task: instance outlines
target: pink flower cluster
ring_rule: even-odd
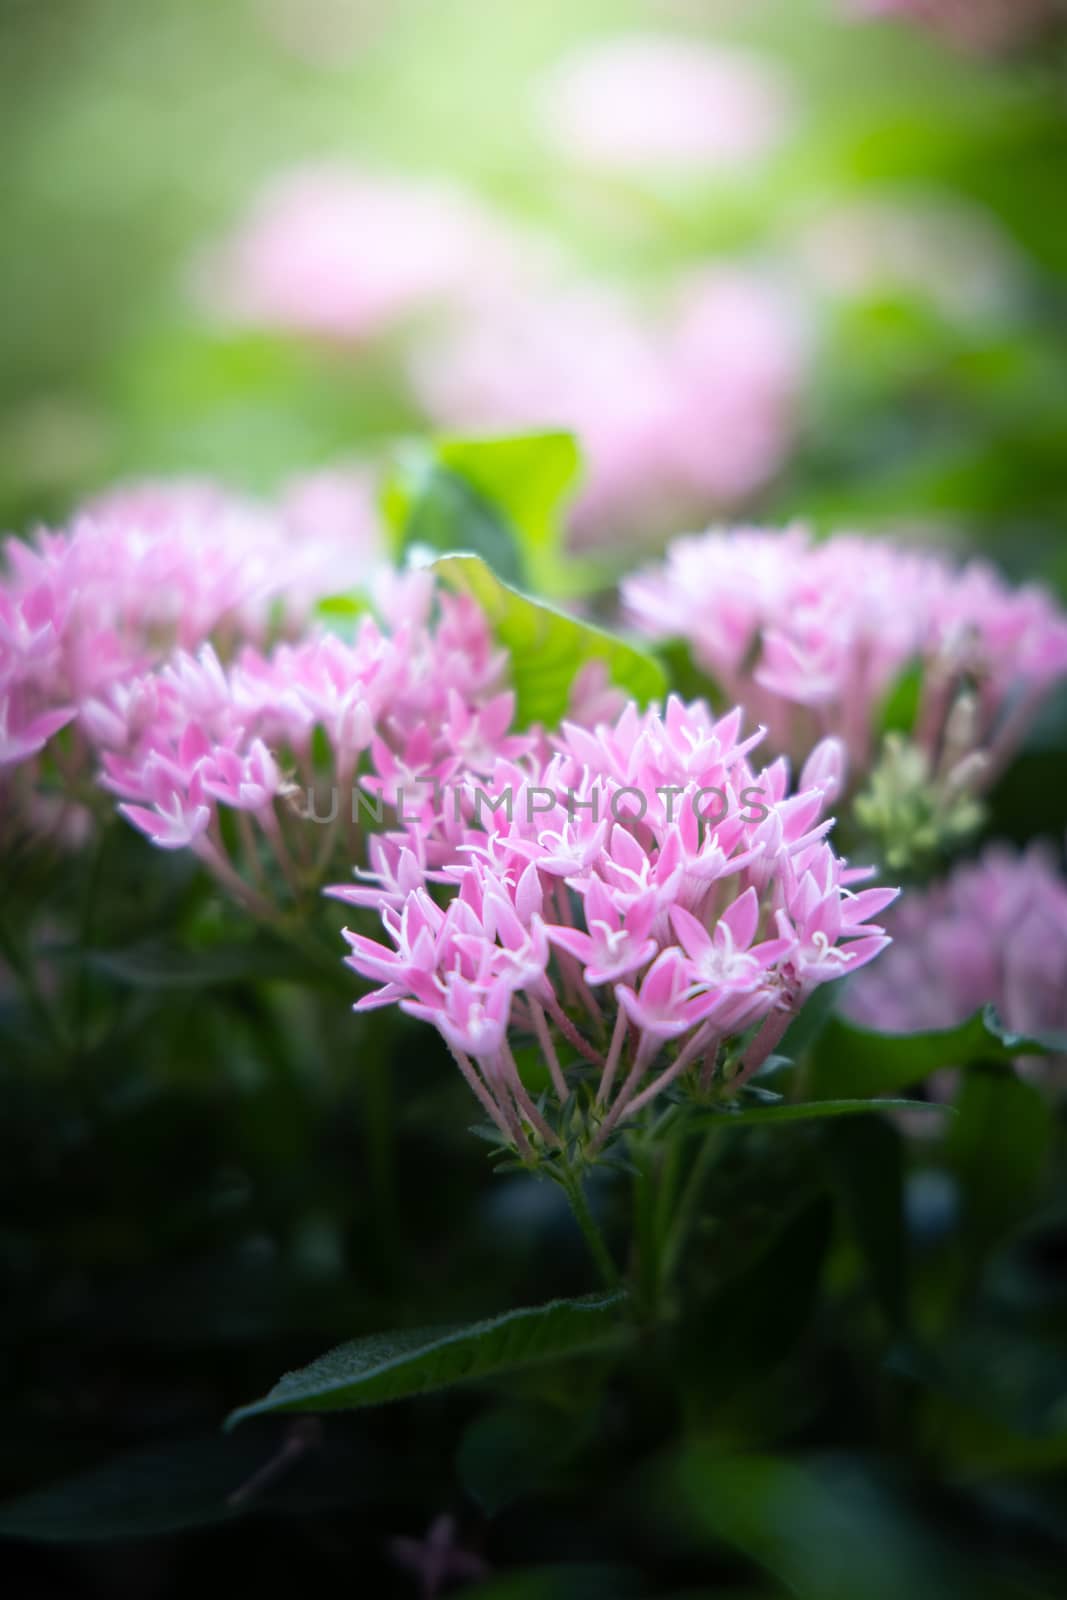
[[[484,617],[470,600],[437,595],[429,573],[382,577],[376,595],[386,628],[368,613],[350,643],[321,631],[296,644],[280,644],[267,654],[245,646],[227,671],[209,645],[195,657],[181,652],[166,666],[87,706],[86,715],[102,756],[104,786],[122,799],[119,810],[155,844],[165,849],[191,848],[234,895],[259,913],[272,913],[284,899],[319,889],[335,851],[349,861],[360,854],[360,823],[388,806],[403,813],[491,751],[523,751],[532,740],[506,736],[514,712],[512,694],[498,691],[505,659],[494,649]]]
[[[265,186],[231,236],[205,257],[198,272],[202,297],[227,322],[348,343],[363,343],[429,311],[475,302],[486,286],[513,276],[519,265],[519,246],[506,229],[463,190],[445,182],[380,175],[337,163],[303,167],[282,173]]]
[[[493,217],[470,195],[435,181],[379,176],[339,165],[298,169],[275,178],[254,203],[250,215],[201,266],[203,296],[225,320],[347,346],[405,329],[422,317],[434,330],[402,353],[404,377],[430,421],[451,431],[495,433],[564,426],[579,434],[588,470],[575,516],[578,531],[676,526],[678,517],[734,509],[774,475],[791,445],[805,362],[805,340],[796,308],[775,285],[739,268],[707,270],[674,285],[662,304],[646,304],[635,294],[573,278],[554,248]]]
[[[1001,845],[988,847],[978,860],[958,865],[948,879],[924,891],[909,893],[891,913],[892,950],[845,991],[844,1011],[854,1020],[880,1031],[903,1033],[952,1027],[991,1002],[1008,1028],[1023,1035],[1067,1035],[1067,887],[1052,852],[1037,844],[1023,853]]]
[[[782,532],[740,530],[679,539],[669,547],[665,562],[623,581],[623,603],[630,621],[652,639],[683,639],[728,703],[738,702],[768,727],[774,748],[799,759],[828,734],[841,738],[856,769],[863,771],[875,753],[885,698],[911,663],[923,664],[921,699],[913,736],[934,762],[949,744],[958,759],[982,750],[986,779],[1008,760],[1051,686],[1067,674],[1067,619],[1046,591],[1034,585],[1013,589],[988,564],[973,560],[960,568],[941,555],[862,537],[839,535],[819,543],[795,526]]]
[[[0,577],[0,769],[32,763],[61,729],[76,720],[75,749],[51,752],[67,764],[67,778],[81,777],[95,727],[85,708],[113,696],[175,649],[191,649],[212,637],[223,650],[244,639],[263,640],[275,624],[302,625],[318,597],[363,582],[377,559],[373,504],[368,480],[354,473],[300,480],[289,486],[281,513],[200,482],[147,483],[119,490],[86,505],[61,532],[42,531],[30,540],[8,539],[4,551],[6,569]]]
[[[502,1139],[526,1158],[559,1145],[571,1095],[587,1082],[585,1153],[597,1155],[618,1127],[685,1075],[705,1093],[729,1083],[734,1093],[764,1061],[813,989],[865,966],[887,943],[873,919],[895,898],[896,890],[852,887],[869,872],[848,867],[825,840],[832,821],[822,816],[830,789],[804,772],[798,794],[788,794],[788,765],[781,759],[757,775],[747,759],[760,734],[742,739],[740,709],[716,721],[705,705],[670,698],[664,711],[640,714],[632,702],[614,722],[589,730],[565,722],[552,750],[498,759],[480,785],[469,784],[463,806],[447,803],[409,829],[377,837],[366,885],[337,887],[332,893],[352,904],[379,908],[389,944],[349,931],[350,966],[381,986],[356,1009],[392,1004],[435,1024]],[[539,1105],[522,1079],[513,1049],[515,1035],[528,1036],[544,1056],[553,1092]],[[811,770],[827,772],[820,751]]]
[[[585,458],[585,476],[575,513],[576,531],[586,536],[665,525],[671,517],[737,506],[775,474],[790,447],[804,365],[804,340],[792,310],[774,288],[753,276],[723,269],[705,272],[681,284],[660,311],[623,292],[584,285],[495,299],[419,354],[413,365],[414,386],[432,419],[452,429],[473,432],[560,426],[577,433]]]
[[[560,153],[584,165],[613,172],[730,172],[764,156],[780,143],[790,123],[788,98],[773,67],[755,56],[678,37],[639,34],[598,41],[558,64],[541,84],[536,113],[545,138]]]
[[[898,17],[917,22],[961,49],[981,53],[995,53],[1025,42],[1056,23],[1067,19],[1067,11],[1062,0],[849,0],[850,9],[861,15],[871,17]]]

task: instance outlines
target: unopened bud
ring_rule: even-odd
[[[828,805],[832,805],[840,795],[846,783],[848,764],[846,748],[842,740],[836,737],[827,737],[815,746],[804,765],[801,775],[799,788],[800,792],[815,788],[821,790]]]

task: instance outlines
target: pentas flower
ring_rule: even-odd
[[[528,1161],[577,1144],[591,1158],[629,1121],[675,1084],[703,1095],[737,1092],[766,1059],[814,988],[866,966],[888,942],[875,920],[897,890],[854,887],[870,873],[848,867],[827,842],[826,791],[806,770],[794,795],[784,759],[758,772],[748,759],[761,734],[743,737],[740,710],[716,719],[704,703],[670,698],[664,710],[640,713],[631,702],[614,722],[589,729],[567,722],[557,737],[522,756],[501,756],[481,779],[468,778],[430,817],[377,837],[364,885],[333,888],[336,897],[361,906],[377,902],[388,943],[348,931],[351,967],[380,986],[355,1009],[394,1004],[436,1026],[501,1138]],[[530,1042],[540,1051],[551,1088],[537,1098],[517,1064],[517,1048]]]
[[[176,650],[192,650],[209,638],[225,654],[245,640],[264,642],[275,629],[302,626],[322,595],[367,580],[376,536],[370,485],[362,474],[347,474],[343,507],[334,482],[329,517],[318,513],[319,531],[312,526],[312,507],[324,497],[316,480],[296,480],[287,487],[281,513],[229,493],[209,482],[183,481],[136,484],[93,500],[60,532],[41,531],[29,540],[7,540],[0,584],[0,763],[26,814],[40,809],[38,759],[49,745],[50,783],[68,796],[86,783],[96,732],[112,701],[121,707],[131,682]],[[72,723],[72,734],[54,741]]]
[[[522,753],[533,740],[509,734],[514,698],[500,687],[505,659],[494,649],[485,619],[470,600],[436,594],[429,573],[382,578],[375,591],[385,626],[368,613],[350,643],[321,630],[298,644],[280,644],[267,653],[246,646],[226,669],[208,644],[195,656],[179,653],[163,667],[86,708],[95,739],[102,748],[103,785],[121,799],[120,813],[161,849],[191,849],[231,893],[260,914],[273,915],[293,898],[320,887],[335,853],[359,855],[364,827],[382,824],[387,815],[434,816],[439,794],[458,772],[470,771],[469,755],[486,750]]]
[[[920,671],[919,703],[909,732],[919,765],[898,762],[898,777],[939,787],[940,803],[980,790],[1009,762],[1044,697],[1067,673],[1067,619],[1047,591],[1033,585],[1013,590],[990,565],[974,560],[960,567],[939,554],[844,534],[816,544],[805,530],[796,526],[781,532],[747,529],[679,539],[669,547],[664,563],[625,579],[622,591],[626,616],[644,633],[659,640],[682,639],[728,703],[738,699],[767,726],[773,747],[802,760],[819,739],[839,738],[856,779],[863,775],[879,753],[888,699],[909,672]]]
[[[690,510],[704,514],[740,505],[778,470],[791,446],[804,367],[804,341],[794,311],[772,285],[740,270],[719,269],[688,277],[657,307],[620,290],[580,283],[496,297],[418,351],[412,363],[414,387],[432,420],[453,430],[478,432],[562,425],[578,434],[585,460],[584,482],[573,512],[575,535],[590,542],[625,529],[633,533]]]
[[[857,15],[871,17],[897,17],[918,23],[963,50],[993,53],[1014,47],[1067,20],[1067,9],[1062,0],[847,0],[848,8]]]
[[[537,114],[545,139],[562,155],[588,168],[615,173],[649,175],[660,173],[729,173],[767,155],[785,136],[791,119],[787,93],[774,67],[757,56],[670,36],[636,34],[598,41],[560,62],[539,86]]]
[[[1008,1028],[1022,1035],[1058,1035],[1067,1040],[1067,887],[1053,851],[1037,844],[1022,852],[998,843],[987,848],[977,860],[958,865],[948,878],[922,892],[910,893],[890,915],[894,947],[877,967],[863,974],[846,991],[843,1010],[855,1020],[879,1031],[901,1033],[953,1027],[991,1002]]]

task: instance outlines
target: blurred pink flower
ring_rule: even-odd
[[[389,561],[377,499],[378,488],[375,474],[368,467],[354,465],[323,468],[287,479],[279,489],[277,515],[284,539],[284,587],[279,583],[276,598],[283,611],[287,630],[294,631],[307,619],[316,603],[325,597],[369,588]]]
[[[777,532],[746,529],[681,538],[669,546],[665,561],[623,581],[624,613],[637,628],[656,640],[684,640],[727,702],[740,702],[768,728],[773,746],[800,761],[818,740],[832,734],[842,741],[854,772],[862,772],[876,752],[886,697],[907,667],[921,663],[924,678],[913,736],[934,762],[950,745],[955,761],[981,750],[988,756],[987,781],[1010,759],[1049,688],[1067,675],[1067,618],[1047,591],[1034,584],[1012,589],[991,565],[975,560],[958,567],[937,553],[841,534],[818,544],[800,527]]]
[[[556,425],[576,432],[585,454],[585,481],[575,509],[575,529],[584,538],[663,525],[671,514],[736,507],[775,474],[790,446],[804,362],[802,333],[791,307],[769,286],[736,270],[709,270],[682,283],[658,313],[620,290],[582,286],[520,298],[497,299],[414,361],[415,386],[434,421],[460,430],[494,432]]]
[[[225,655],[246,640],[262,643],[275,632],[305,626],[318,599],[341,590],[366,587],[381,559],[372,490],[366,476],[354,472],[293,481],[284,492],[281,513],[208,482],[189,480],[145,482],[116,489],[85,504],[65,529],[6,541],[0,589],[0,767],[20,768],[21,813],[34,814],[37,773],[33,763],[59,731],[74,724],[51,782],[69,791],[88,783],[90,750],[109,738],[109,717],[134,714],[131,682],[176,651],[191,650],[210,638]]]
[[[788,94],[777,70],[757,56],[672,35],[632,35],[595,42],[558,64],[541,83],[536,109],[538,122],[547,141],[565,156],[586,166],[624,173],[666,171],[729,172],[766,155],[782,141],[792,120]]]
[[[951,1028],[991,1002],[1008,1028],[1020,1034],[1067,1036],[1067,887],[1052,851],[1038,844],[1021,853],[1005,845],[992,845],[977,860],[958,865],[947,879],[924,891],[909,892],[886,919],[895,945],[880,964],[859,976],[845,991],[844,1012],[865,1026],[889,1033]]]
[[[380,175],[339,164],[307,165],[278,175],[265,185],[236,229],[202,260],[197,276],[203,298],[225,322],[350,343],[362,342],[387,332],[411,318],[445,306],[475,302],[486,286],[518,272],[523,247],[469,193],[445,181]]]
[[[379,985],[356,1009],[394,1004],[436,1026],[503,1140],[531,1158],[534,1139],[550,1152],[561,1138],[552,1116],[568,1116],[571,1092],[595,1068],[585,1099],[587,1154],[596,1155],[619,1127],[682,1077],[737,1093],[773,1050],[793,1015],[815,988],[867,965],[887,943],[873,920],[897,895],[894,889],[854,889],[869,873],[847,867],[826,842],[825,791],[817,787],[789,797],[784,762],[757,773],[747,758],[759,734],[742,740],[740,710],[716,720],[704,704],[670,699],[664,709],[641,714],[632,703],[613,721],[591,730],[567,723],[548,747],[500,757],[481,780],[468,782],[462,803],[412,820],[407,830],[379,835],[372,872],[388,944],[350,931],[350,966]],[[549,1099],[535,1105],[519,1074],[512,1046],[516,1036],[536,1043],[553,1083]],[[373,903],[371,890],[341,886],[330,892],[359,906]],[[430,891],[437,885],[451,892],[443,907]]]

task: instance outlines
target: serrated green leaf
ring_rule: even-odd
[[[1053,1038],[1039,1039],[1011,1033],[1004,1028],[991,1005],[955,1028],[908,1034],[880,1034],[835,1016],[821,1035],[812,1065],[810,1091],[815,1098],[828,1101],[859,1092],[866,1097],[889,1093],[919,1082],[938,1069],[951,1066],[964,1067],[982,1062],[1009,1065],[1016,1057],[1050,1055],[1067,1047],[1067,1042]]]
[[[612,682],[643,706],[664,696],[667,687],[664,669],[655,657],[618,636],[519,592],[501,580],[477,554],[455,553],[432,562],[433,569],[453,590],[470,595],[486,614],[495,639],[511,656],[511,677],[516,696],[516,722],[521,728],[537,722],[556,725],[567,712],[572,684],[579,670],[591,661],[603,661]]]
[[[402,1331],[370,1336],[339,1347],[302,1369],[284,1376],[266,1398],[232,1412],[227,1427],[258,1414],[349,1409],[405,1398],[465,1382],[475,1381],[539,1362],[562,1358],[613,1343],[624,1330],[625,1296],[620,1294],[555,1301],[539,1307],[518,1309],[472,1324]]]

